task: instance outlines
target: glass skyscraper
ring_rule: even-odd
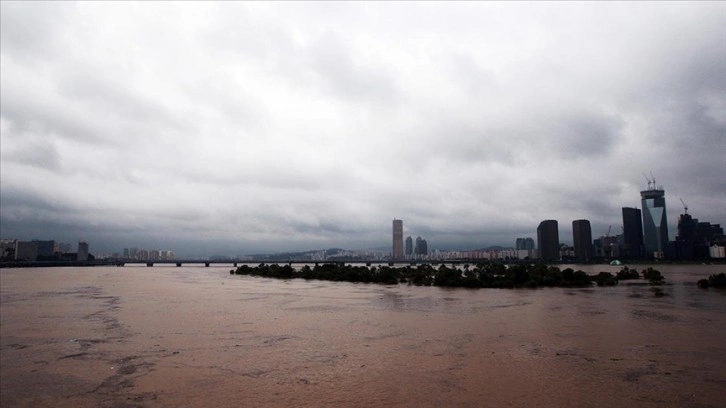
[[[652,185],[648,190],[641,191],[644,243],[645,254],[647,258],[663,259],[664,255],[664,251],[668,244],[668,236],[666,206],[664,195],[664,190],[659,186]]]

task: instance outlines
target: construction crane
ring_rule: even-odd
[[[608,229],[607,233],[605,237],[608,238],[610,237],[611,229],[612,225],[610,225]]]
[[[651,185],[654,185],[654,179],[649,178],[645,173],[642,173],[645,178],[647,182],[648,187],[649,191],[651,189]]]
[[[687,215],[688,207],[684,201],[683,202],[682,198],[679,198],[681,202],[683,205],[685,214]]]

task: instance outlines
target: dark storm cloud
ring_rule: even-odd
[[[1,3],[0,47],[1,231],[19,238],[56,238],[42,233],[63,234],[65,240],[90,239],[110,251],[133,245],[174,249],[192,254],[390,245],[390,219],[403,218],[406,232],[427,237],[431,248],[481,247],[491,244],[511,245],[517,236],[533,236],[539,220],[559,219],[562,241],[568,241],[572,219],[590,218],[596,235],[619,227],[621,206],[639,206],[639,191],[646,186],[641,173],[653,172],[666,189],[670,221],[674,225],[682,196],[699,219],[724,223],[726,136],[726,6],[722,3],[455,3],[138,3]]]

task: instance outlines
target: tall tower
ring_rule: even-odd
[[[89,256],[89,244],[85,241],[79,241],[78,245],[77,258],[78,261],[87,261]]]
[[[593,250],[590,220],[582,219],[580,220],[576,220],[572,222],[573,236],[573,240],[575,256],[579,261],[589,261],[593,259]]]
[[[637,208],[622,207],[623,234],[624,241],[623,246],[623,257],[627,259],[641,259],[643,256],[643,234],[641,210]]]
[[[663,187],[655,185],[655,180],[649,180],[648,189],[640,192],[641,196],[645,253],[646,257],[660,259],[664,258],[664,251],[668,243],[668,236],[666,207]]]
[[[394,219],[392,224],[393,228],[393,234],[392,257],[393,260],[400,260],[404,258],[403,235],[403,220]]]
[[[405,255],[408,260],[413,254],[413,240],[411,236],[408,236],[405,241]]]
[[[559,260],[559,243],[558,222],[555,220],[544,220],[539,225],[537,229],[538,246],[541,259],[547,261]]]

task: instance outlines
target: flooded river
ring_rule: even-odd
[[[615,287],[579,289],[448,289],[400,285],[391,286],[295,280],[283,281],[228,274],[230,267],[127,267],[0,269],[0,405],[4,407],[279,407],[283,406],[350,407],[406,406],[419,407],[723,407],[726,387],[726,291],[697,289],[695,281],[726,270],[726,266],[658,266],[669,284],[663,287],[666,297],[655,297],[647,285],[622,283]],[[588,272],[617,271],[617,267],[599,266],[581,267]]]

